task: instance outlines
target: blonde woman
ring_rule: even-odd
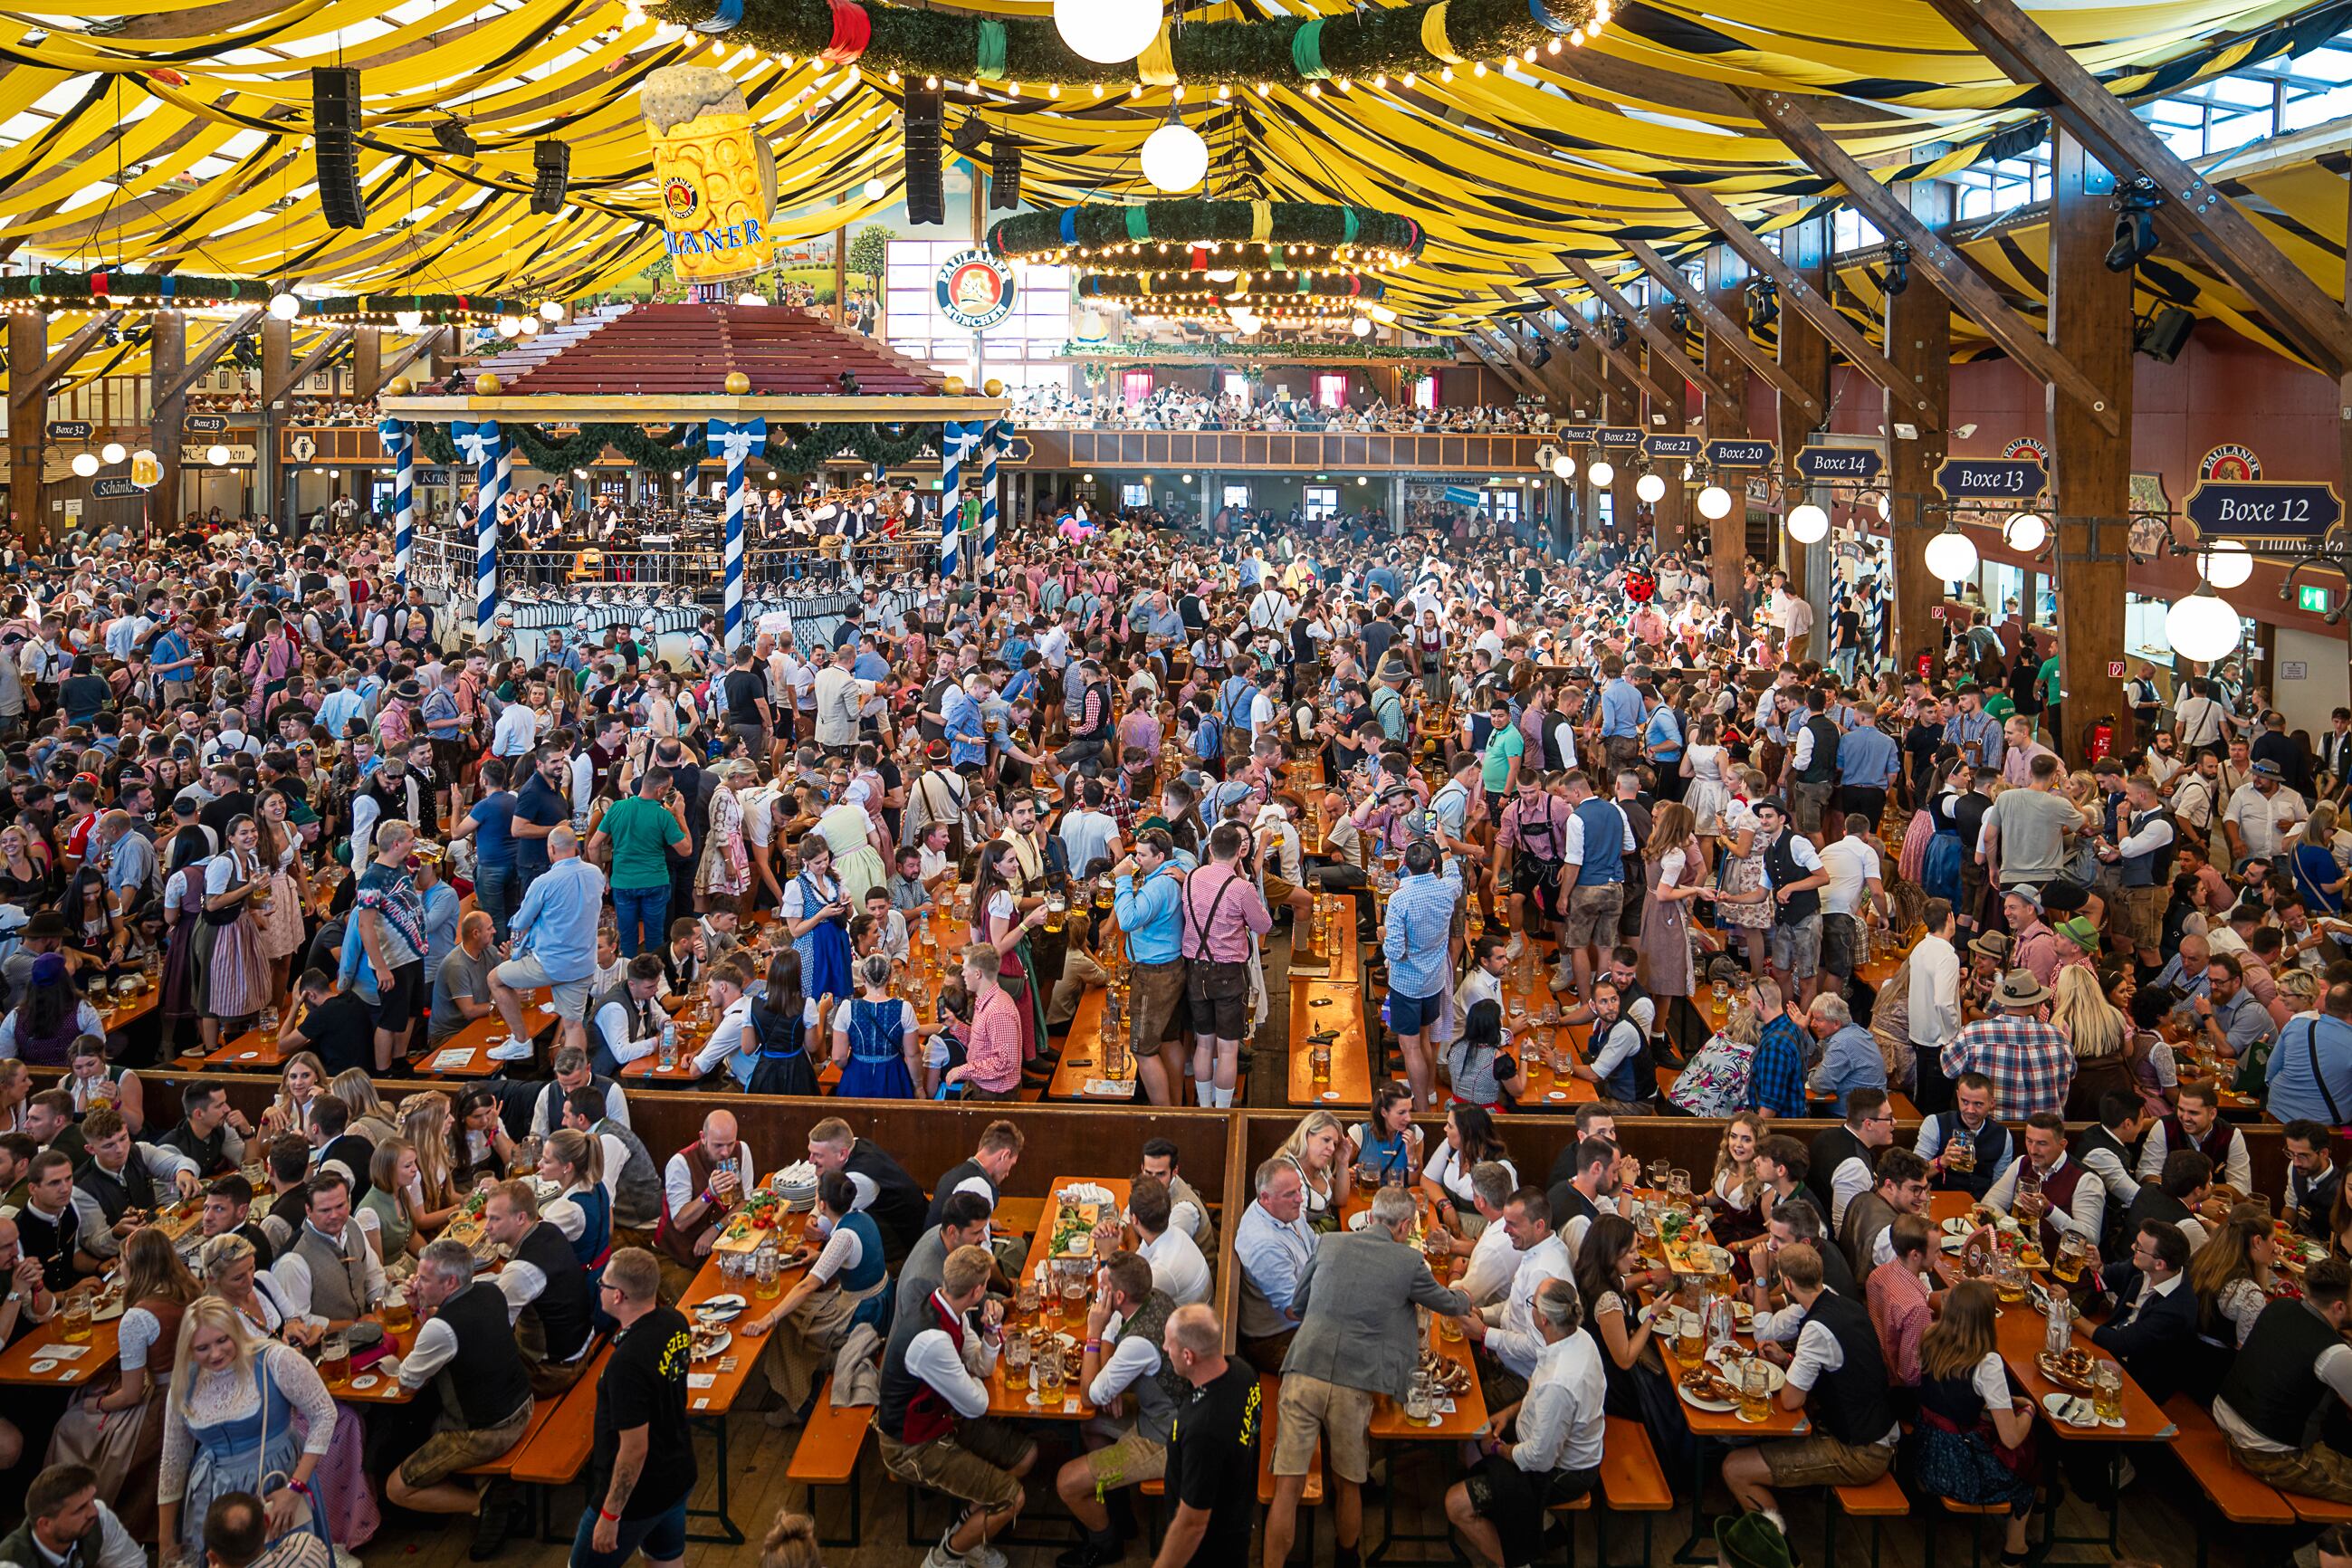
[[[263,1113],[259,1131],[264,1141],[287,1132],[308,1136],[312,1124],[312,1108],[329,1078],[319,1057],[306,1048],[286,1058],[282,1067],[278,1091]]]
[[[96,1471],[100,1496],[106,1498],[135,1537],[143,1537],[154,1522],[153,1464],[162,1448],[163,1423],[159,1414],[177,1352],[179,1329],[186,1306],[199,1295],[199,1287],[169,1239],[160,1230],[135,1230],[123,1243],[121,1269],[122,1298],[129,1304],[119,1322],[117,1366],[112,1379],[101,1374],[68,1409],[52,1433],[46,1465],[83,1464]]]
[[[1277,1152],[1277,1157],[1286,1160],[1299,1172],[1305,1189],[1304,1218],[1311,1227],[1326,1231],[1338,1229],[1340,1205],[1349,1184],[1341,1166],[1344,1129],[1333,1112],[1318,1109],[1305,1115]]]
[[[394,1134],[375,1144],[369,1168],[370,1192],[358,1202],[356,1217],[375,1246],[388,1279],[398,1281],[411,1273],[426,1240],[418,1206],[419,1170],[417,1149],[405,1139]]]
[[[363,1068],[352,1068],[333,1077],[329,1090],[348,1108],[351,1116],[345,1131],[377,1145],[395,1135],[396,1118],[393,1110],[380,1098],[369,1075]]]
[[[446,1224],[467,1194],[458,1189],[453,1152],[454,1111],[446,1094],[426,1090],[404,1099],[398,1111],[398,1133],[410,1143],[416,1157],[415,1222],[429,1233],[436,1234]]]
[[[703,897],[717,891],[741,896],[751,887],[751,865],[745,841],[743,810],[738,792],[757,786],[759,779],[757,764],[745,759],[723,765],[718,772],[719,783],[710,798],[708,827],[693,885],[698,908]]]
[[[1757,1149],[1766,1133],[1763,1119],[1755,1111],[1743,1110],[1729,1117],[1720,1143],[1706,1204],[1715,1215],[1712,1227],[1719,1244],[1728,1246],[1748,1240],[1762,1233],[1764,1226],[1760,1205],[1765,1184],[1756,1172],[1754,1162]]]
[[[242,1491],[262,1497],[272,1539],[302,1526],[310,1515],[307,1491],[335,1434],[338,1409],[317,1372],[301,1352],[288,1344],[253,1338],[236,1310],[220,1297],[204,1296],[189,1304],[181,1319],[168,1399],[158,1484],[159,1536],[163,1551],[191,1562],[205,1562],[204,1524],[210,1505],[225,1492]],[[286,1479],[265,1493],[266,1479]]]
[[[1668,1103],[1689,1115],[1710,1118],[1726,1116],[1749,1102],[1755,1055],[1763,1026],[1750,994],[1742,992],[1731,999],[1724,1024],[1693,1056],[1667,1092]]]
[[[2096,971],[2085,964],[2063,965],[2055,976],[2052,1024],[2067,1038],[2075,1059],[2075,1074],[2068,1097],[2068,1114],[2095,1119],[2103,1097],[2109,1092],[2130,1094],[2135,1091],[2126,1044],[2129,1020],[2106,997]]]

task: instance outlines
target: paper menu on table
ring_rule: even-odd
[[[444,1070],[465,1067],[471,1062],[474,1054],[473,1047],[457,1047],[442,1050],[435,1056],[432,1066],[434,1070]]]

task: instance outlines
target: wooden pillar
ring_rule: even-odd
[[[2058,629],[2063,731],[2048,742],[2076,766],[2088,765],[2084,738],[2103,717],[2126,717],[2121,676],[2109,674],[2111,662],[2124,659],[2132,416],[2133,273],[2109,271],[2102,259],[2113,240],[2115,176],[2091,158],[2079,142],[2063,132],[2054,139],[2049,342],[2082,371],[2108,405],[2103,411],[2052,386],[2046,392],[2056,526],[2059,598],[2065,610]],[[2110,410],[2119,426],[2111,437],[2095,416]],[[2033,600],[2022,604],[2030,626]]]
[[[381,390],[385,378],[383,374],[382,329],[376,326],[363,325],[354,329],[352,384],[354,400],[363,402],[373,399]]]
[[[26,310],[8,313],[8,388],[10,501],[12,528],[21,539],[47,538],[47,517],[43,489],[47,389],[43,374],[47,356],[47,318],[39,310]]]
[[[1614,469],[1614,479],[1609,490],[1618,542],[1629,548],[1640,536],[1635,521],[1640,503],[1634,490],[1636,476],[1633,453],[1604,448],[1596,444],[1592,450],[1593,458],[1609,460]],[[1643,402],[1631,379],[1621,369],[1604,360],[1602,380],[1603,398],[1599,424],[1638,426],[1643,425]],[[1605,311],[1593,330],[1606,332],[1609,329]]]
[[[1681,459],[1652,459],[1651,470],[1666,482],[1666,489],[1653,510],[1653,548],[1659,555],[1683,550],[1691,516],[1696,514],[1682,478],[1684,464]],[[1645,433],[1681,434],[1685,423],[1684,406],[1661,406],[1654,398],[1644,398],[1644,415],[1639,421]],[[1654,381],[1680,390],[1681,370],[1653,346],[1645,351],[1645,365]],[[1667,422],[1663,426],[1655,425],[1653,416],[1663,415]]]
[[[1778,359],[1782,367],[1809,388],[1822,395],[1825,406],[1830,373],[1828,343],[1821,332],[1794,311],[1784,308],[1779,321]],[[1824,289],[1828,284],[1829,221],[1819,216],[1782,230],[1780,257],[1790,270],[1811,289]],[[1825,587],[1816,581],[1827,572],[1828,541],[1816,547],[1801,546],[1787,539],[1784,529],[1780,538],[1771,542],[1764,563],[1769,566],[1774,554],[1785,554],[1791,593],[1796,597],[1817,600],[1824,596]],[[1796,475],[1793,459],[1815,432],[1811,418],[1794,400],[1780,396],[1776,401],[1776,437],[1788,485],[1787,496],[1811,495]],[[1825,636],[1817,634],[1807,645],[1809,656],[1819,656],[1825,648]]]
[[[150,414],[150,440],[162,469],[158,483],[146,498],[149,523],[158,531],[169,531],[187,509],[182,490],[184,435],[186,398],[184,391],[158,400]],[[165,389],[181,381],[186,362],[186,317],[183,311],[158,310],[152,318],[150,387]]]
[[[1908,420],[1907,404],[1883,397],[1881,416],[1887,428],[1886,491],[1890,506],[1891,552],[1895,590],[1895,651],[1900,666],[1907,673],[1923,652],[1933,657],[1940,672],[1945,624],[1936,616],[1942,604],[1943,587],[1925,568],[1923,554],[1927,542],[1942,530],[1940,512],[1930,514],[1927,508],[1940,501],[1932,479],[1945,455],[1947,437],[1941,430],[1920,429],[1918,439],[1906,441],[1895,437],[1895,423]],[[1939,407],[1948,408],[1951,306],[1921,265],[1912,264],[1908,289],[1887,300],[1885,353],[1898,371]],[[1907,185],[1903,194],[1909,210],[1932,231],[1948,229],[1953,214],[1951,187],[1936,182]]]
[[[1711,529],[1709,558],[1715,601],[1719,606],[1736,604],[1741,588],[1748,535],[1745,471],[1717,477],[1734,496],[1733,514]],[[1706,255],[1705,286],[1711,301],[1737,325],[1745,325],[1745,310],[1735,258],[1727,245],[1711,246]],[[1711,439],[1736,438],[1749,434],[1746,405],[1710,395],[1706,402],[1705,430]],[[1744,387],[1747,373],[1728,342],[1710,331],[1704,342],[1705,368],[1717,380]],[[1786,317],[1781,327],[1782,362],[1789,363]]]
[[[260,325],[261,355],[261,406],[257,422],[255,511],[264,519],[276,520],[280,516],[277,509],[285,500],[278,454],[279,426],[290,411],[293,322],[266,314]]]
[[[846,259],[849,239],[847,229],[844,226],[837,226],[835,235],[833,281],[835,297],[833,317],[836,326],[845,324],[848,320],[845,295],[847,271]]]

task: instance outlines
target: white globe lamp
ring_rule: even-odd
[[[564,316],[564,308],[561,303],[551,300],[542,301],[539,309],[539,315],[543,321],[550,323],[561,322]]]
[[[283,321],[290,321],[300,315],[301,302],[299,297],[289,291],[279,291],[271,298],[268,307],[271,317]]]
[[[2252,569],[2251,554],[2243,543],[2236,541],[2221,541],[2198,557],[2200,575],[2214,589],[2226,590],[2241,586],[2250,580]]]
[[[1589,473],[1591,482],[1596,488],[1607,489],[1612,486],[1616,476],[1613,465],[1605,460],[1596,460],[1591,466]]]
[[[521,334],[528,337],[537,335],[541,329],[541,322],[534,316],[526,316],[518,319],[518,324]]]
[[[2036,513],[2028,512],[2020,514],[2012,519],[2004,531],[2006,541],[2011,547],[2021,553],[2032,554],[2040,551],[2048,540],[2048,528],[2045,520]]]
[[[77,455],[72,458],[70,466],[73,473],[79,477],[86,479],[93,477],[97,474],[100,466],[99,458],[93,454],[85,452]]]
[[[1209,155],[1208,146],[1197,132],[1173,118],[1152,132],[1141,148],[1141,163],[1146,178],[1161,193],[1177,194],[1196,189],[1206,173]]]
[[[1696,501],[1697,509],[1703,517],[1711,521],[1718,521],[1727,516],[1732,508],[1732,499],[1728,491],[1719,486],[1710,484],[1700,490]]]
[[[1352,335],[1359,338],[1368,337],[1372,330],[1371,323],[1368,318],[1359,316],[1351,322],[1350,331]]]
[[[1555,458],[1551,465],[1551,472],[1556,479],[1565,481],[1573,479],[1577,468],[1576,459],[1566,454],[1561,454]]]
[[[2166,637],[2175,653],[2200,663],[2211,663],[2235,649],[2242,635],[2242,622],[2235,609],[2215,595],[2209,586],[2175,602],[2167,615]]]
[[[128,449],[120,442],[108,442],[101,449],[101,457],[104,463],[110,465],[118,464],[125,460],[128,455]]]
[[[496,325],[499,337],[512,339],[521,335],[522,319],[511,314],[499,316]]]
[[[224,467],[228,465],[232,455],[229,447],[225,445],[215,444],[208,447],[205,455],[207,465],[215,467]]]
[[[1636,479],[1635,493],[1640,500],[1648,504],[1654,504],[1663,499],[1666,488],[1664,479],[1654,473],[1644,473]]]
[[[1054,0],[1054,21],[1060,37],[1075,53],[1097,64],[1116,64],[1132,60],[1152,42],[1161,26],[1162,13],[1159,0]]]
[[[1924,564],[1937,580],[1946,583],[1963,581],[1977,570],[1979,558],[1976,545],[1956,528],[1948,529],[1929,541],[1923,552]]]
[[[1788,536],[1795,543],[1809,545],[1819,542],[1827,537],[1830,530],[1830,520],[1824,509],[1810,501],[1793,507],[1787,516],[1786,526]]]
[[[865,181],[862,188],[864,198],[870,202],[880,201],[887,194],[888,187],[886,182],[879,177],[871,177]]]
[[[394,316],[395,326],[401,331],[413,332],[420,329],[423,323],[424,314],[421,310],[413,309],[394,310]]]

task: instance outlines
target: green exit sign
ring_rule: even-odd
[[[2315,584],[2298,584],[2298,610],[2325,615],[2331,610],[2330,592],[2326,586]]]

